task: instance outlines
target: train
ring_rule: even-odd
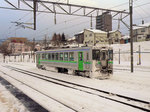
[[[112,48],[107,46],[99,47],[92,46],[90,47],[86,47],[68,48],[64,48],[49,50],[37,51],[36,54],[36,64],[37,68],[42,69],[47,69],[52,68],[58,72],[65,73],[73,74],[75,75],[79,75],[92,78],[105,79],[110,78],[113,74],[113,50]]]

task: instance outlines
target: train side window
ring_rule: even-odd
[[[48,60],[51,60],[51,54],[49,52],[48,56]]]
[[[69,55],[69,61],[74,61],[74,52],[70,52]]]
[[[64,55],[64,61],[68,61],[68,52],[65,52]]]
[[[52,53],[52,60],[55,60],[55,53]]]
[[[100,50],[93,50],[92,53],[93,60],[100,60]]]
[[[56,60],[58,60],[58,53],[56,53],[56,54],[55,57],[56,55]]]
[[[63,53],[60,53],[59,55],[59,59],[62,60],[63,60]]]
[[[45,54],[45,58],[47,61],[48,57],[48,54]]]
[[[42,59],[45,59],[45,54],[42,54]]]

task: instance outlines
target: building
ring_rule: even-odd
[[[12,54],[21,54],[23,52],[27,52],[31,50],[31,45],[30,47],[31,43],[26,39],[28,38],[16,37],[12,37],[7,40],[9,44],[8,47],[12,52]]]
[[[120,40],[120,44],[125,44],[130,42],[130,36],[128,35],[124,35],[126,36],[122,36]]]
[[[96,19],[96,29],[108,32],[108,31],[112,31],[112,15],[108,12],[104,12],[106,13],[102,13],[102,15],[97,16]]]
[[[85,29],[84,32],[84,45],[89,45],[104,44],[116,44],[120,43],[121,36],[121,32],[117,30],[109,32],[105,32],[100,30],[94,29]]]
[[[75,35],[76,40],[78,44],[83,44],[84,40],[84,31],[82,31],[76,34]]]
[[[90,29],[84,29],[84,45],[93,45],[91,46],[98,44],[108,44],[107,32],[101,31],[102,30]]]
[[[145,23],[145,25],[143,21],[142,24],[142,25],[137,26],[133,27],[133,41],[136,42],[142,41],[146,41],[150,40],[150,23]]]
[[[116,44],[120,43],[121,36],[121,32],[119,30],[116,30],[108,32],[109,42],[111,44]]]

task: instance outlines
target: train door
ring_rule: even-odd
[[[40,54],[37,54],[37,64],[40,65]]]
[[[84,71],[83,70],[83,52],[78,52],[78,70]]]
[[[100,54],[100,58],[102,67],[105,68],[106,68],[108,63],[107,54],[107,50],[102,50]]]

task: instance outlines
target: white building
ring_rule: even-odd
[[[118,30],[109,32],[109,33],[104,31],[93,29],[84,29],[84,44],[86,45],[90,45],[103,44],[107,44],[111,43],[109,44],[119,43],[119,41],[121,37],[121,32],[119,31]]]
[[[149,23],[145,23],[144,25],[144,23],[141,25],[133,27],[133,40],[136,42],[148,40],[150,40],[150,21]]]

